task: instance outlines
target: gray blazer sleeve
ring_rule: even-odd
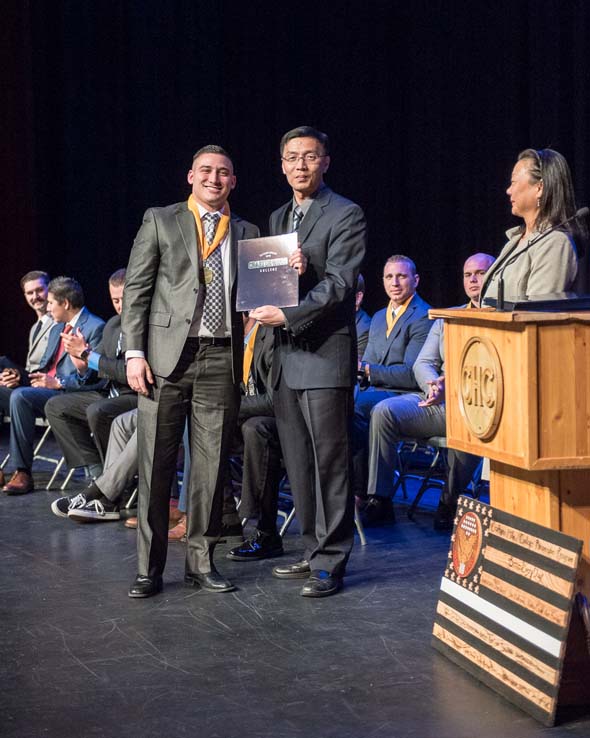
[[[443,346],[444,334],[444,321],[441,319],[437,319],[432,326],[424,344],[418,355],[413,367],[414,376],[422,391],[427,395],[429,388],[428,381],[434,381],[441,375],[444,362],[444,350]]]

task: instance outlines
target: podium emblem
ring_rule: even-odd
[[[503,382],[502,369],[498,353],[493,343],[488,339],[475,336],[469,339],[462,352],[460,366],[459,404],[462,415],[469,430],[482,441],[489,440],[494,434],[500,422],[503,404]]]

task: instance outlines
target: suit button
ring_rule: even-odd
[[[188,318],[186,319],[185,320],[185,321],[187,324],[191,324],[191,320]]]
[[[193,291],[196,295],[198,292],[198,288],[193,288]]]

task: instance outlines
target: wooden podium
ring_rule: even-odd
[[[431,317],[445,320],[445,347],[447,438],[450,447],[490,458],[490,502],[495,507],[582,540],[583,550],[577,585],[579,590],[590,597],[590,313],[498,313],[491,310],[447,309],[430,311]]]
[[[450,447],[490,458],[490,509],[461,498],[433,633],[433,645],[457,663],[544,722],[553,725],[557,705],[590,704],[590,661],[587,629],[571,599],[577,591],[590,599],[590,313],[498,313],[492,310],[450,309],[429,311],[431,317],[445,320],[445,351],[447,442]],[[475,539],[478,526],[483,531],[479,567],[467,575],[451,560],[458,547]],[[552,657],[546,639],[545,627],[554,636]],[[557,567],[558,578],[548,571],[547,562]],[[531,624],[539,627],[532,635],[526,631]],[[554,530],[571,537],[567,542]],[[484,591],[492,602],[482,602]]]

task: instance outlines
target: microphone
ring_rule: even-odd
[[[559,229],[578,218],[587,217],[590,212],[590,208],[586,206],[580,208],[571,216],[565,219],[559,223],[546,230],[528,242],[524,249],[514,253],[520,243],[518,240],[509,252],[505,255],[500,263],[501,268],[498,274],[498,294],[496,308],[497,311],[504,311],[504,283],[503,276],[505,269],[533,246],[554,231]],[[480,298],[480,304],[483,305],[484,294]]]

